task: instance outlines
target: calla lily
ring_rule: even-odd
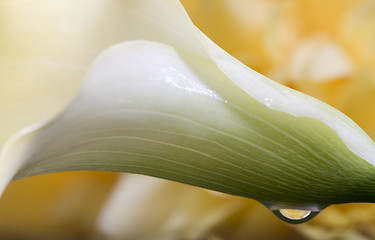
[[[21,82],[35,78],[44,81],[69,81],[64,97],[54,96],[55,104],[49,96],[30,97],[30,118],[23,112],[21,120],[16,121],[18,112],[11,114],[22,101],[6,101],[2,105],[7,116],[4,136],[9,137],[13,131],[37,120],[46,120],[24,128],[4,143],[0,154],[1,188],[4,189],[10,180],[44,173],[73,170],[102,170],[131,172],[160,177],[231,194],[254,198],[273,210],[281,208],[320,210],[332,204],[361,201],[373,201],[374,195],[371,190],[374,183],[374,143],[354,122],[336,110],[314,99],[277,84],[248,68],[230,56],[211,41],[192,24],[181,5],[176,1],[126,1],[120,4],[96,2],[78,13],[70,12],[74,4],[65,1],[55,8],[54,21],[45,21],[43,9],[53,3],[48,1],[41,5],[25,6],[26,14],[35,15],[38,24],[27,23],[37,28],[34,36],[39,44],[28,49],[29,56],[18,53],[25,52],[22,35],[29,36],[25,30],[14,31],[20,24],[12,14],[12,5],[4,6],[14,21],[9,23],[9,42],[16,42],[4,55],[9,60],[5,75]],[[86,20],[72,31],[58,16],[64,16],[64,10]],[[87,73],[82,87],[71,102],[65,96],[73,97],[87,66],[100,51],[113,44],[117,44],[99,55]],[[64,51],[54,45],[49,48],[45,40],[46,35],[61,39]],[[98,34],[98,28],[103,35],[90,42],[93,33]],[[29,72],[19,72],[26,66],[30,66]],[[80,35],[85,36],[78,42],[72,41]],[[42,101],[47,107],[39,108]],[[4,91],[16,86],[9,85]],[[14,99],[21,95],[18,91]],[[37,112],[33,108],[44,109]]]

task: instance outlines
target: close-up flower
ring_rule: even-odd
[[[0,140],[0,239],[295,239],[375,239],[375,191],[375,145],[372,139],[375,135],[375,0],[318,1],[302,0],[181,0],[78,0],[6,0],[0,4],[1,25],[0,108],[1,115]]]

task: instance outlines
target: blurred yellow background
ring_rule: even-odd
[[[362,127],[371,136],[375,138],[375,0],[199,0],[182,0],[183,5],[195,24],[218,45],[250,67],[274,80],[317,98],[344,112]],[[15,181],[11,183],[0,201],[0,239],[97,239],[96,219],[119,175],[115,173],[89,172],[73,172],[44,175]],[[271,214],[264,206],[250,199],[227,196],[224,201],[234,201],[240,206],[238,210],[233,211],[208,229],[210,239],[375,239],[375,204],[350,204],[329,207],[309,223],[298,225],[291,225],[284,223]],[[212,196],[208,193],[199,195],[195,204],[199,205],[203,198]],[[211,201],[223,202],[222,195]]]

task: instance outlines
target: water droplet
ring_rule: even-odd
[[[274,214],[282,220],[288,223],[296,224],[303,223],[310,220],[320,213],[320,211],[303,210],[297,209],[277,209],[272,211]]]
[[[269,107],[271,107],[271,106],[273,103],[273,98],[269,97],[265,97],[264,100],[264,104]]]

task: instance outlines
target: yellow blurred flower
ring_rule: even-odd
[[[252,200],[214,193],[204,190],[162,180],[138,179],[134,176],[123,176],[104,212],[100,213],[108,194],[117,178],[117,173],[56,173],[12,182],[0,202],[0,238],[15,237],[26,239],[48,239],[52,236],[73,239],[86,239],[103,233],[121,239],[124,235],[131,239],[145,239],[151,235],[164,239],[168,236],[174,239],[375,239],[375,206],[368,204],[358,204],[330,207],[309,223],[298,226],[293,226],[283,223],[272,215],[265,207]],[[219,0],[182,0],[184,5],[195,24],[215,42],[244,63],[272,79],[322,100],[344,112],[371,135],[375,136],[375,62],[375,1],[347,0]],[[114,211],[112,217],[127,216],[109,209],[122,203],[113,203],[120,192],[127,192],[143,189],[148,191],[140,191],[141,198],[129,199],[124,210],[134,211],[124,220],[111,219],[110,211]],[[21,118],[11,129],[5,129],[4,137],[26,122]],[[32,65],[22,73],[15,72],[17,78],[28,77],[27,71],[36,71]],[[26,120],[28,124],[43,117],[47,114],[39,113]],[[76,62],[87,66],[89,57],[83,54]],[[19,41],[12,44],[23,54],[22,34]],[[77,79],[83,74],[77,69],[71,72],[71,77]],[[77,83],[72,82],[66,93],[72,95]],[[121,226],[107,225],[112,221],[129,224]],[[5,86],[11,89],[18,88],[17,83],[12,82]],[[13,108],[4,111],[15,111],[20,101],[15,99]],[[97,229],[96,220],[98,216],[105,220]],[[29,93],[23,98],[34,98],[39,93]],[[111,40],[100,40],[100,47],[107,45]],[[56,100],[61,106],[66,103],[56,95]],[[53,104],[40,102],[45,109]],[[30,104],[30,112],[40,108]],[[0,42],[4,45],[9,44],[4,37]],[[171,193],[178,195],[171,200]],[[82,26],[82,29],[88,29],[92,26]],[[50,46],[39,46],[46,49]],[[152,212],[155,207],[158,212]]]

